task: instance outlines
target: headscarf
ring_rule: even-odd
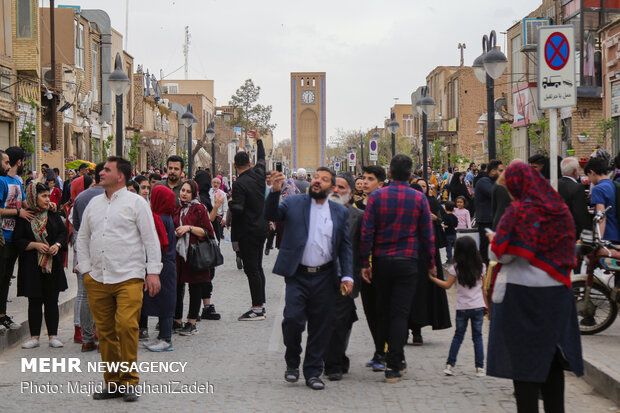
[[[209,192],[211,188],[212,179],[210,174],[203,170],[201,170],[196,173],[195,177],[195,181],[198,186],[199,196],[201,202],[206,206],[209,211],[211,211],[213,207],[211,203]]]
[[[553,278],[563,283],[569,288],[571,287],[570,272],[576,265],[574,250],[575,246],[575,226],[570,212],[560,196],[537,170],[524,163],[518,162],[508,166],[505,172],[506,187],[515,199],[507,208],[498,225],[497,231],[490,248],[499,259],[505,254],[515,255],[527,259],[530,264],[544,271]]]
[[[36,188],[37,184],[35,182],[31,182],[26,189],[26,199],[34,214],[34,215],[30,223],[36,241],[48,245],[46,238],[48,234],[46,230],[46,225],[48,221],[48,208],[40,208],[37,203],[37,192]],[[51,274],[52,270],[53,258],[51,255],[41,253],[37,251],[38,257],[38,264],[44,273]]]
[[[281,200],[284,200],[287,196],[292,195],[300,194],[300,192],[294,182],[294,179],[290,178],[289,178],[287,179],[286,179],[282,186],[281,193]]]
[[[452,199],[456,199],[459,196],[463,196],[469,199],[469,192],[465,183],[460,181],[462,175],[459,171],[453,174],[453,175],[449,185],[449,190],[452,196]]]
[[[179,214],[179,226],[183,226],[183,218],[193,206],[202,204],[198,196],[198,186],[195,180],[186,180],[181,185],[189,184],[192,190],[193,198],[189,201],[181,201],[180,205],[176,207],[175,214]],[[186,232],[182,237],[177,240],[176,246],[176,250],[183,259],[187,262],[187,259],[190,242],[190,233]]]
[[[166,230],[160,215],[173,215],[175,208],[175,193],[165,185],[156,185],[152,190],[150,199],[152,212],[155,225],[160,244],[162,250],[167,251],[169,246]]]

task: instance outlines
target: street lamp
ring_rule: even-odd
[[[361,167],[363,170],[364,166],[364,145],[363,136],[364,135],[360,134],[360,138],[361,154]]]
[[[123,125],[122,121],[123,111],[123,95],[129,91],[130,87],[130,81],[127,75],[122,68],[122,60],[120,54],[117,52],[115,60],[115,68],[108,78],[108,84],[113,93],[116,95],[116,154],[119,158],[123,156]]]
[[[214,123],[215,122],[211,121],[205,133],[206,136],[208,140],[211,140],[211,145],[212,153],[211,151],[212,161],[212,169],[211,173],[214,178],[216,175],[215,149],[215,138]]]
[[[488,152],[489,160],[494,159],[496,155],[496,141],[494,95],[494,80],[500,77],[503,73],[507,64],[507,58],[501,51],[496,48],[496,33],[493,29],[489,36],[484,35],[482,40],[483,52],[480,56],[476,58],[473,64],[474,73],[480,82],[486,83],[487,94],[488,140]]]
[[[186,111],[181,117],[182,124],[186,127],[187,133],[187,143],[188,165],[188,173],[187,178],[191,180],[192,174],[193,159],[192,152],[192,124],[197,123],[198,119],[193,115],[193,108],[189,102],[187,105]]]
[[[435,106],[435,102],[433,98],[429,96],[427,96],[428,92],[428,86],[424,86],[421,90],[421,98],[417,101],[416,106],[418,113],[422,115],[422,141],[423,151],[422,155],[423,159],[423,174],[424,180],[428,182],[428,167],[427,163],[428,159],[427,124],[427,117],[428,113],[432,111],[434,106]]]
[[[392,142],[391,140],[392,146],[392,157],[394,157],[396,152],[395,145],[395,136],[398,131],[400,126],[398,122],[395,119],[395,114],[393,111],[391,114],[391,120],[387,125],[388,130],[391,134]]]

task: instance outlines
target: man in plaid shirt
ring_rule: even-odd
[[[390,383],[400,381],[407,368],[405,360],[404,349],[408,333],[407,321],[418,278],[428,274],[417,274],[417,262],[421,252],[426,252],[421,256],[427,259],[431,274],[436,274],[434,238],[428,202],[423,194],[410,188],[408,182],[412,173],[412,159],[406,155],[398,154],[392,160],[390,166],[390,175],[393,181],[388,187],[374,192],[369,196],[362,227],[360,249],[361,249],[362,275],[365,281],[376,285],[379,306],[383,315],[383,326],[387,329],[388,351],[386,356],[387,368],[385,372],[386,382]],[[372,252],[372,269],[370,267],[370,256]]]

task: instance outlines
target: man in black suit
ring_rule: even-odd
[[[576,232],[576,236],[578,240],[583,229],[590,229],[592,224],[590,214],[588,213],[585,189],[584,185],[577,182],[579,175],[579,164],[577,159],[573,157],[567,157],[560,163],[562,176],[559,180],[558,185],[558,191],[570,210],[575,222]]]
[[[349,295],[354,286],[352,251],[349,232],[349,214],[344,206],[326,199],[335,184],[335,176],[328,168],[319,167],[314,175],[308,194],[292,195],[279,203],[281,187],[285,177],[281,172],[272,171],[273,187],[265,202],[264,215],[269,222],[286,222],[281,247],[272,273],[284,276],[286,286],[284,316],[282,327],[284,342],[286,348],[285,359],[287,366],[284,380],[295,383],[299,378],[302,333],[308,324],[308,334],[303,369],[307,385],[314,390],[321,390],[325,387],[320,377],[323,370],[323,357],[331,336],[332,320],[335,314],[335,302],[338,294]]]
[[[354,298],[358,295],[362,283],[359,253],[359,243],[361,235],[361,229],[364,213],[351,205],[352,192],[355,188],[355,180],[350,172],[345,172],[336,177],[336,183],[328,199],[346,206],[349,212],[349,231],[353,254],[353,265],[354,285],[352,293],[346,297],[340,294],[336,297],[334,310],[333,329],[330,341],[324,356],[324,370],[329,380],[334,381],[341,380],[343,374],[348,373],[350,363],[346,353],[353,323],[358,320]]]

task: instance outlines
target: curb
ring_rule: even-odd
[[[17,345],[30,336],[28,323],[28,319],[20,323],[21,327],[16,330],[2,330],[0,333],[0,354],[9,349]],[[73,309],[76,298],[74,297],[64,302],[59,303],[59,318],[60,320],[74,311]]]
[[[615,403],[620,406],[620,382],[615,372],[611,371],[604,366],[600,366],[593,363],[584,358],[584,379],[588,384],[592,385],[594,389]]]

